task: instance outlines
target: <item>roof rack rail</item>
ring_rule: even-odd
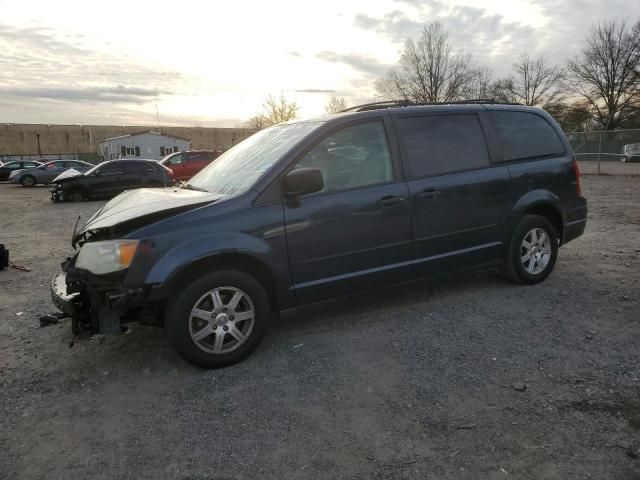
[[[490,98],[480,98],[476,99],[455,100],[443,102],[414,102],[407,100],[392,100],[368,103],[350,107],[339,112],[339,113],[354,112],[359,112],[396,107],[420,106],[437,105],[468,104],[491,104],[514,105],[522,105],[518,103],[503,102]]]

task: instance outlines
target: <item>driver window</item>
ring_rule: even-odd
[[[182,154],[178,154],[170,159],[170,163],[173,165],[177,165],[183,163],[184,159]]]
[[[386,138],[384,126],[381,120],[347,127],[331,134],[324,139],[309,152],[294,168],[308,167],[319,169],[323,175],[324,185],[322,192],[330,192],[389,182],[393,179],[392,163]]]

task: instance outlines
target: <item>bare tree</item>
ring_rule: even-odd
[[[268,96],[263,105],[264,111],[264,116],[268,122],[273,125],[289,121],[296,118],[299,107],[296,102],[287,100],[282,92],[280,97],[276,98],[271,95]]]
[[[342,111],[346,109],[347,105],[346,101],[344,97],[338,97],[333,94],[327,102],[325,109],[326,113],[337,113]]]
[[[585,99],[599,124],[606,130],[612,130],[622,126],[636,114],[640,96],[640,20],[631,28],[624,22],[611,21],[600,24],[593,29],[587,38],[586,45],[582,52],[568,63],[569,84],[573,92]]]
[[[518,62],[513,65],[515,74],[511,81],[512,95],[518,103],[522,103],[529,106],[542,106],[557,103],[562,95],[562,87],[563,73],[562,69],[549,63],[544,57],[532,58],[525,52],[519,56]]]
[[[239,128],[257,129],[259,130],[271,126],[272,124],[266,116],[262,114],[258,114],[254,116],[239,124]]]
[[[467,87],[472,78],[471,57],[460,51],[454,50],[448,38],[447,32],[441,24],[436,22],[424,27],[420,38],[415,43],[411,38],[406,41],[398,66],[390,70],[385,78],[378,81],[376,85],[378,92],[382,97],[423,103],[449,101],[463,98]]]
[[[489,96],[497,101],[505,103],[518,103],[518,100],[514,94],[515,87],[513,78],[504,78],[494,81],[490,88],[490,94]]]
[[[492,80],[492,73],[490,69],[486,67],[480,67],[472,70],[471,69],[469,82],[465,87],[464,96],[468,99],[483,99],[492,98],[491,92],[493,83]]]

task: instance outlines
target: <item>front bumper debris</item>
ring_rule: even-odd
[[[64,194],[62,189],[59,189],[54,185],[48,188],[51,195],[51,201],[54,203],[63,202],[64,200]]]
[[[92,333],[115,333],[123,331],[120,319],[131,309],[145,304],[145,296],[142,289],[136,289],[122,290],[118,281],[101,278],[83,270],[76,269],[70,265],[71,261],[63,265],[64,270],[56,274],[51,284],[51,295],[53,303],[63,312],[72,318],[72,329],[75,334],[85,331]]]

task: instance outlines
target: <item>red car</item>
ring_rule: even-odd
[[[176,152],[164,157],[159,163],[171,169],[174,175],[176,180],[188,180],[205,167],[221,154],[221,151],[207,150],[189,150],[191,151]]]

